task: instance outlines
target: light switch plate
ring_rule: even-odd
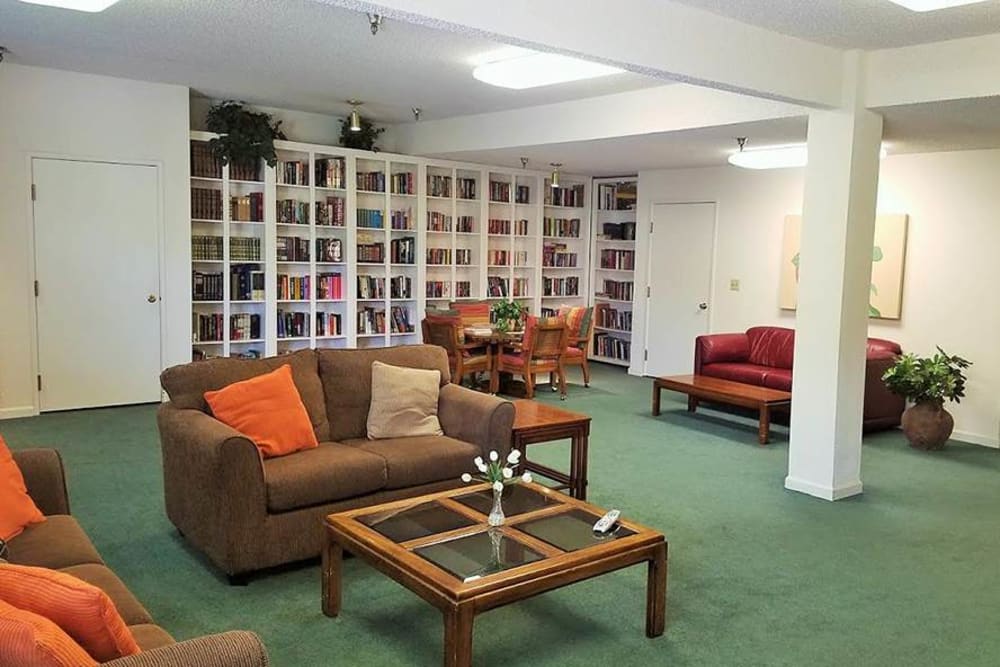
[[[730,282],[730,291],[739,291],[740,289],[740,280],[738,279],[731,279]]]

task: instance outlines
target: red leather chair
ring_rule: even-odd
[[[780,327],[753,327],[742,333],[711,334],[697,337],[695,342],[694,373],[792,392],[792,373],[794,350],[794,330]],[[864,431],[870,431],[898,426],[905,405],[905,400],[889,392],[881,378],[885,371],[902,351],[897,343],[882,339],[868,338],[864,406]]]

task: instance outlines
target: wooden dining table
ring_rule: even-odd
[[[476,347],[480,345],[484,345],[489,348],[489,353],[494,361],[490,373],[490,386],[500,386],[499,382],[503,380],[499,375],[496,360],[499,355],[503,353],[503,346],[518,343],[523,339],[524,330],[503,332],[492,328],[488,330],[484,329],[467,327],[464,331],[466,347]],[[505,381],[501,388],[506,390],[502,393],[507,393],[510,383]],[[510,377],[509,373],[504,376]]]

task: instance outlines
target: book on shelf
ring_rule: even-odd
[[[309,246],[309,239],[292,236],[277,236],[275,247],[277,261],[300,262],[308,262],[310,259]]]
[[[358,308],[357,317],[357,334],[385,334],[385,312],[383,308],[368,307]]]
[[[511,251],[502,249],[489,249],[487,255],[487,262],[489,266],[510,266],[510,259]]]
[[[510,235],[511,231],[511,221],[508,219],[490,219],[488,222],[488,234],[497,235]]]
[[[529,278],[517,277],[512,280],[513,293],[512,297],[524,297],[529,296]]]
[[[427,265],[439,266],[444,265],[450,265],[452,262],[452,250],[449,248],[433,248],[429,247],[426,251],[426,261]]]
[[[490,192],[489,197],[491,202],[502,203],[509,203],[511,200],[511,183],[505,182],[490,180],[489,185]]]
[[[363,263],[384,263],[385,259],[385,246],[384,242],[373,242],[370,236],[358,234],[357,246],[357,261]]]
[[[308,274],[303,276],[284,274],[277,274],[277,299],[285,301],[292,300],[309,300],[311,278]]]
[[[323,201],[317,201],[315,205],[316,209],[316,225],[321,226],[344,227],[346,223],[345,208],[345,201],[343,197],[329,196]]]
[[[449,281],[435,281],[427,280],[425,288],[425,296],[428,298],[450,298],[451,286]]]
[[[551,237],[574,238],[580,238],[581,230],[581,222],[579,218],[575,218],[569,219],[561,218],[543,217],[543,235]]]
[[[224,298],[224,288],[223,275],[221,272],[213,273],[205,273],[198,271],[192,271],[192,301],[222,301]]]
[[[619,360],[628,362],[630,359],[631,343],[628,339],[617,337],[612,334],[604,332],[596,332],[593,341],[593,351],[595,355],[607,358]]]
[[[254,313],[235,313],[230,316],[230,341],[251,340],[256,340],[261,338],[261,318],[260,314]]]
[[[383,277],[368,275],[357,275],[357,299],[385,299],[385,278]]]
[[[517,185],[515,191],[515,203],[520,204],[530,204],[530,187],[526,185]]]
[[[598,304],[595,308],[595,326],[603,328],[616,330],[625,333],[630,332],[632,328],[632,311],[630,310],[612,308],[606,304]]]
[[[583,207],[585,204],[585,188],[583,184],[578,184],[566,187],[551,187],[548,178],[546,181],[544,204],[550,206]]]
[[[472,265],[472,248],[455,248],[455,264],[458,266],[468,266]]]
[[[356,212],[357,226],[361,228],[380,229],[384,228],[384,215],[382,210],[376,209],[372,209],[358,208]]]
[[[222,193],[221,190],[211,188],[191,187],[191,215],[193,219],[219,221],[223,219]]]
[[[412,299],[412,280],[409,276],[401,275],[390,278],[390,299]]]
[[[417,242],[415,237],[404,237],[390,240],[390,262],[394,264],[416,264],[416,248]]]
[[[635,250],[611,249],[602,249],[600,252],[600,268],[607,269],[631,271],[635,269]]]
[[[622,223],[604,223],[602,226],[603,237],[607,240],[635,240],[636,222],[624,222]]]
[[[220,342],[224,340],[225,326],[223,313],[192,313],[192,342]]]
[[[632,301],[634,296],[634,281],[618,281],[605,279],[602,293],[595,295],[599,299],[602,297],[613,300],[622,301]]]
[[[192,177],[222,179],[222,162],[213,152],[208,142],[195,140],[191,140],[190,145],[191,173]]]
[[[191,246],[192,260],[197,261],[220,261],[224,259],[223,254],[224,249],[222,236],[214,235],[193,235],[191,241]]]
[[[634,181],[627,183],[602,183],[597,185],[598,210],[634,210],[636,205],[637,197],[637,185]]]
[[[369,192],[385,192],[385,177],[384,173],[380,171],[368,172],[363,172],[359,171],[356,175],[356,189]]]
[[[498,276],[487,276],[487,293],[489,297],[507,297],[509,294],[509,282],[507,278]]]
[[[512,231],[513,229],[513,235],[518,236],[527,236],[529,233],[529,220],[525,219],[518,219],[513,222]]]
[[[325,188],[342,189],[346,188],[346,164],[344,158],[318,158],[315,162],[315,182],[317,187]]]
[[[343,285],[342,274],[338,272],[325,272],[317,275],[316,294],[316,298],[320,300],[339,300],[343,299]]]
[[[415,175],[411,171],[391,174],[391,194],[412,195],[416,194],[415,187]]]
[[[261,239],[257,237],[230,236],[230,262],[257,262],[261,261]]]
[[[265,299],[265,273],[254,265],[249,264],[230,267],[230,300],[235,301],[261,301]]]
[[[316,262],[323,262],[338,263],[343,262],[342,242],[341,239],[335,238],[320,237],[315,240],[316,246]]]
[[[547,277],[543,277],[543,296],[560,296],[575,297],[579,296],[579,289],[580,281],[579,277],[571,276],[557,278]]]
[[[390,228],[396,230],[411,230],[415,229],[412,220],[412,209],[407,209],[405,210],[394,210],[390,211]]]
[[[475,233],[475,217],[470,215],[464,215],[457,218],[456,231],[459,233]]]
[[[263,180],[260,175],[260,160],[250,160],[252,161],[240,162],[229,162],[229,179],[233,181],[241,181],[262,182]]]
[[[543,267],[558,268],[573,268],[577,267],[577,253],[569,251],[567,245],[563,243],[555,243],[547,242],[543,244]]]
[[[446,175],[439,175],[427,173],[427,195],[433,197],[451,197],[451,177]]]
[[[322,337],[337,336],[343,335],[342,330],[342,316],[338,313],[319,311],[316,314],[316,336]]]
[[[410,314],[409,309],[403,306],[392,306],[390,310],[391,333],[412,333],[415,329],[413,324],[410,320]]]
[[[288,224],[309,225],[309,203],[300,201],[293,199],[284,199],[276,201],[277,222],[280,224]]]
[[[230,196],[230,219],[234,222],[264,222],[264,192],[254,192],[246,195]]]
[[[427,211],[427,231],[450,232],[452,228],[452,220],[451,216],[440,212],[432,211]]]
[[[457,195],[459,199],[472,200],[477,199],[477,182],[475,178],[457,177]]]
[[[277,339],[307,337],[310,335],[309,316],[309,312],[289,311],[284,311],[278,308],[277,313]]]
[[[276,176],[278,185],[300,185],[305,186],[309,185],[309,166],[308,161],[290,161],[278,160],[276,167]]]

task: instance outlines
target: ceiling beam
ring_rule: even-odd
[[[683,84],[675,84],[603,96],[517,109],[400,125],[390,129],[396,151],[420,155],[474,151],[640,135],[804,115],[808,111],[800,106]]]
[[[502,43],[585,58],[645,75],[773,100],[821,108],[838,107],[841,99],[841,52],[836,49],[749,25],[711,13],[665,0],[630,0],[626,2],[580,2],[576,0],[505,0],[501,2],[481,2],[465,0],[314,0],[359,11],[379,13],[385,17],[441,30],[491,39]]]

